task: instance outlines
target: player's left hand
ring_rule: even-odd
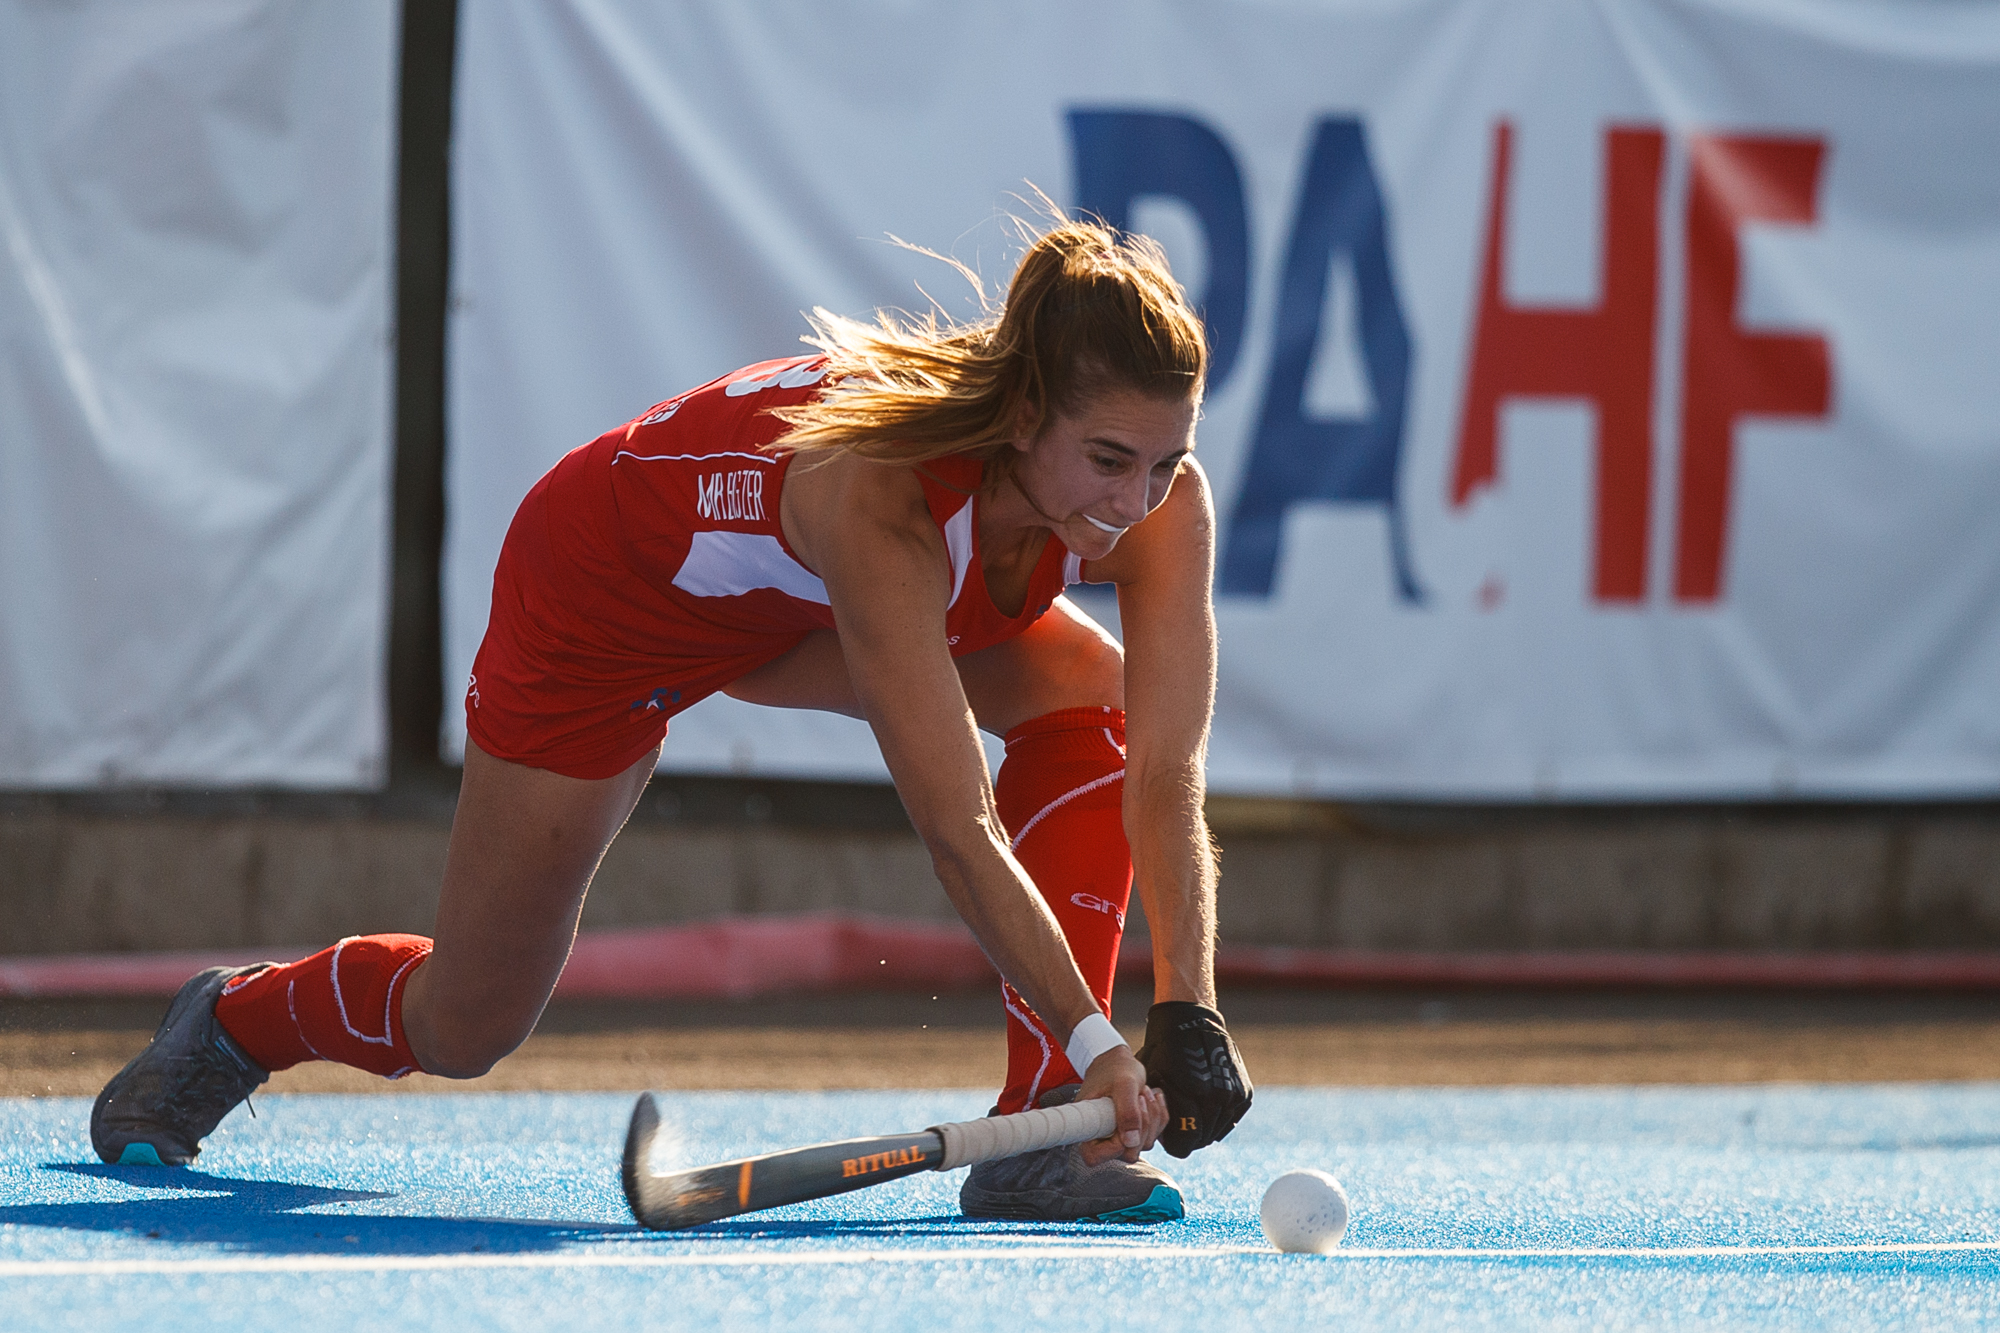
[[[1242,1061],[1218,1011],[1195,1002],[1169,1001],[1154,1004],[1149,1012],[1146,1039],[1137,1056],[1147,1070],[1149,1082],[1164,1092],[1170,1120],[1159,1141],[1173,1156],[1181,1158],[1227,1136],[1251,1105],[1253,1088]]]
[[[1127,1046],[1119,1045],[1099,1055],[1086,1073],[1075,1100],[1082,1101],[1100,1097],[1111,1098],[1117,1113],[1118,1127],[1112,1137],[1081,1144],[1085,1164],[1094,1166],[1118,1156],[1132,1162],[1140,1161],[1140,1153],[1156,1143],[1167,1122],[1167,1101],[1158,1089],[1148,1086],[1146,1070]]]

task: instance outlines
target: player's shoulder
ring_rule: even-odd
[[[795,456],[787,483],[805,500],[843,528],[898,527],[929,522],[925,487],[910,466],[883,462],[843,452]]]
[[[821,459],[794,457],[784,488],[783,521],[787,536],[806,563],[828,581],[829,590],[880,596],[889,587],[908,583],[898,573],[948,561],[939,527],[932,519],[922,488],[909,468],[844,454]]]

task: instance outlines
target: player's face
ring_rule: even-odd
[[[1106,557],[1126,530],[1143,519],[1166,498],[1182,460],[1194,446],[1195,402],[1156,398],[1122,389],[1096,395],[1071,414],[1053,414],[1036,437],[1019,445],[1015,482],[1069,550],[1086,560]]]

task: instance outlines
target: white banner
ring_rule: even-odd
[[[935,4],[466,0],[457,83],[447,579],[448,751],[463,745],[458,690],[483,630],[492,562],[515,502],[560,453],[683,387],[795,348],[805,307],[922,306],[917,286],[964,313],[951,275],[886,243],[891,234],[961,256],[1001,281],[1026,183],[1160,238],[1208,317],[1217,363],[1199,447],[1222,501],[1222,678],[1210,779],[1221,791],[1457,798],[1899,795],[2000,790],[2000,153],[2000,5],[1847,0],[1463,0],[1440,4]],[[862,727],[714,702],[676,720],[665,767],[858,777],[882,773]]]
[[[0,785],[61,787],[144,782],[364,786],[379,781],[383,766],[393,77],[399,7],[390,0],[157,0],[56,5],[0,0],[0,589]]]

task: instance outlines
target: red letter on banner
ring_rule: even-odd
[[[1750,414],[1825,417],[1830,403],[1830,359],[1827,341],[1819,335],[1746,333],[1735,323],[1740,284],[1739,227],[1748,222],[1812,224],[1824,141],[1792,138],[1697,136],[1691,142],[1691,176],[1687,236],[1687,292],[1675,596],[1682,601],[1714,601],[1719,597],[1733,468],[1732,430],[1737,417]]]
[[[1599,600],[1639,600],[1645,596],[1652,457],[1650,448],[1656,294],[1658,204],[1665,135],[1653,128],[1615,127],[1608,130],[1600,304],[1593,308],[1520,307],[1507,304],[1503,293],[1511,124],[1497,124],[1477,328],[1452,483],[1452,502],[1462,507],[1476,490],[1497,480],[1497,418],[1501,400],[1510,397],[1588,398],[1595,403],[1598,422],[1594,594]]]

